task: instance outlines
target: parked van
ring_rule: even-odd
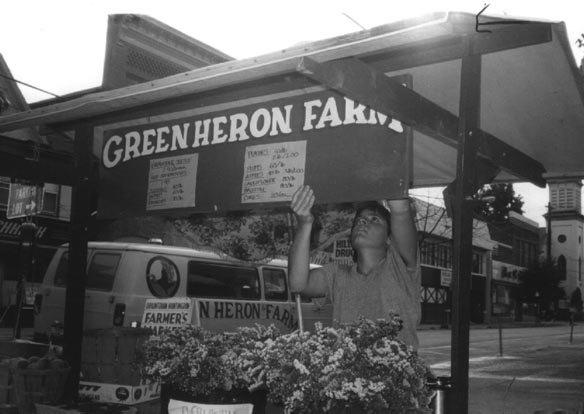
[[[85,302],[84,329],[99,329],[117,326],[141,326],[146,299],[195,298],[197,318],[192,321],[210,330],[221,331],[233,330],[240,326],[252,326],[256,323],[268,325],[273,323],[283,332],[296,330],[299,325],[296,303],[290,291],[287,278],[287,260],[273,260],[264,264],[252,264],[209,251],[147,243],[89,242],[88,247],[88,261]],[[47,269],[40,291],[36,298],[36,314],[34,324],[34,333],[37,340],[46,339],[56,325],[64,322],[66,281],[68,269],[68,244],[59,247]],[[332,306],[321,299],[301,298],[301,311],[304,329],[313,330],[315,322],[320,321],[326,326],[332,323]]]

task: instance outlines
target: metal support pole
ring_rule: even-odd
[[[499,356],[503,357],[503,341],[502,336],[503,338],[502,331],[502,323],[500,314],[497,315],[498,323],[498,327],[499,347]]]
[[[472,266],[472,227],[473,223],[471,197],[475,191],[476,180],[475,173],[477,144],[473,134],[479,127],[480,105],[481,56],[469,54],[472,47],[470,38],[465,38],[466,54],[462,59],[459,112],[457,167],[453,206],[453,237],[454,245],[452,294],[453,298],[452,329],[451,334],[451,361],[452,395],[449,413],[468,414],[469,329],[470,301],[470,282]]]
[[[298,319],[299,327],[299,332],[302,333],[304,332],[303,318],[301,304],[301,294],[299,293],[295,293],[295,298],[297,310]]]
[[[65,391],[65,400],[70,402],[77,401],[81,367],[81,357],[83,333],[83,323],[86,282],[88,231],[91,205],[90,205],[92,177],[91,141],[93,130],[89,125],[76,129],[74,146],[76,173],[76,183],[73,188],[71,208],[70,236],[69,247],[69,264],[65,302],[64,335],[64,357],[70,365],[71,369]]]
[[[569,322],[570,328],[570,332],[569,343],[572,344],[573,342],[574,321],[574,319],[575,313],[571,311],[570,310]]]
[[[16,313],[13,330],[13,339],[21,339],[21,327],[22,311],[25,293],[25,275],[21,272],[18,277],[16,292]]]

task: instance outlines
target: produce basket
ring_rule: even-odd
[[[63,395],[66,382],[70,371],[69,367],[64,368],[54,368],[42,370],[32,369],[28,368],[24,369],[17,368],[13,370],[13,375],[14,393],[15,401],[20,413],[36,413],[35,403],[48,404],[54,404],[58,403]]]

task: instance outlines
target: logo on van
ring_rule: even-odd
[[[128,389],[124,387],[120,387],[115,390],[115,392],[116,398],[120,401],[124,401],[128,399],[130,395],[130,393]]]
[[[146,274],[148,288],[155,297],[164,298],[173,297],[178,290],[180,282],[180,277],[178,268],[174,262],[163,256],[156,256],[148,262]]]

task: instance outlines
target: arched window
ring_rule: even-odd
[[[566,280],[567,277],[566,272],[566,259],[564,255],[560,255],[557,261],[558,272],[561,280]]]

